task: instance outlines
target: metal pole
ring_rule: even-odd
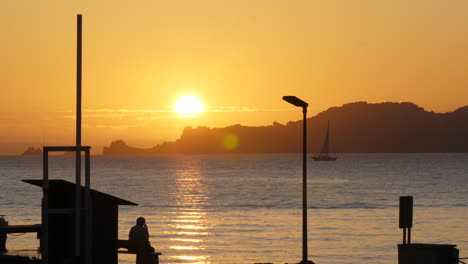
[[[407,244],[411,244],[411,228],[412,227],[408,228],[408,233]]]
[[[307,107],[303,107],[303,255],[302,260],[303,264],[307,263],[308,257],[308,253],[307,226],[307,162],[306,158],[307,152],[307,144],[306,137],[307,133],[306,128],[306,121]]]
[[[41,239],[40,243],[42,258],[42,264],[48,264],[48,257],[49,253],[48,242],[48,194],[49,190],[48,175],[48,152],[44,146],[43,149],[43,186],[42,212]]]
[[[74,231],[75,241],[75,255],[78,259],[80,255],[80,223],[81,219],[80,214],[81,206],[80,201],[81,203],[81,96],[81,84],[82,73],[81,69],[82,65],[82,15],[78,13],[77,18],[77,55],[76,84],[77,88],[76,109],[76,166],[75,199],[75,227]]]
[[[85,200],[86,216],[85,231],[86,229],[85,235],[86,233],[85,243],[86,241],[85,248],[85,255],[86,263],[89,264],[92,262],[91,257],[91,248],[92,238],[91,240],[92,229],[91,231],[92,225],[91,226],[92,218],[91,202],[90,189],[90,151],[89,147],[86,151],[85,156]]]
[[[403,244],[407,244],[406,240],[407,242],[407,240],[406,236],[407,238],[406,228],[403,228]]]

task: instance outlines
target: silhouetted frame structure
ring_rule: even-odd
[[[42,263],[48,264],[50,255],[49,248],[49,226],[50,228],[49,219],[50,215],[49,200],[49,168],[48,164],[49,156],[49,152],[59,152],[76,151],[77,147],[73,146],[45,146],[43,149],[43,174],[42,187],[43,191],[42,208],[42,230],[41,239]],[[80,149],[85,152],[85,193],[84,191],[85,206],[84,210],[85,214],[85,230],[86,234],[85,235],[86,240],[85,246],[83,263],[89,263],[92,243],[91,238],[91,224],[92,220],[90,192],[90,151],[91,147],[87,146],[82,146]],[[76,238],[76,225],[81,226],[81,213],[77,220],[76,213],[76,206],[73,212],[74,218],[73,224],[74,228],[73,236],[66,242],[71,243],[74,247],[74,254],[75,258],[79,258],[81,252],[76,253],[76,248],[80,248],[81,240],[79,240],[80,234]],[[74,206],[81,204],[81,200],[78,204],[75,199],[81,199],[81,185],[77,185],[82,181],[78,181],[74,184],[79,186],[80,188],[75,187],[74,194],[75,192]],[[68,214],[73,207],[70,204],[70,208],[62,212]],[[77,210],[82,211],[81,206]],[[61,212],[56,210],[55,209],[54,213]],[[77,189],[79,193],[77,195]]]
[[[48,229],[48,252],[49,254],[48,263],[53,264],[74,263],[75,255],[73,242],[74,232],[74,215],[75,184],[64,180],[54,179],[36,180],[22,180],[36,186],[45,186],[47,181],[47,193],[48,201],[46,205],[48,213],[48,218],[47,225],[42,226]],[[136,203],[95,190],[89,190],[92,209],[90,213],[93,217],[91,223],[93,228],[91,237],[88,239],[92,243],[90,263],[118,264],[118,205],[129,205],[136,206]],[[80,186],[81,197],[83,204],[86,190],[84,186]],[[84,256],[85,246],[86,242],[82,239],[81,244],[81,255]],[[84,214],[79,221],[83,224],[87,219]],[[84,146],[81,148],[85,150],[89,148]],[[84,228],[81,232],[84,238]],[[82,206],[81,210],[86,210]]]
[[[313,263],[312,261],[308,261],[308,249],[307,222],[308,224],[307,215],[307,126],[306,121],[308,103],[300,99],[295,96],[283,96],[283,100],[297,107],[301,107],[303,115],[303,176],[303,229],[303,234],[302,238],[303,242],[302,253],[302,259],[301,263],[305,264],[308,263]]]

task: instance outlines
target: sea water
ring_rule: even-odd
[[[139,204],[139,206],[119,206],[119,239],[127,239],[129,230],[140,215],[146,218],[152,245],[163,254],[160,258],[161,263],[178,263],[251,264],[260,262],[283,263],[298,263],[302,257],[302,156],[298,154],[272,154],[268,155],[216,155],[98,156],[92,157],[92,188]],[[397,244],[402,242],[402,230],[398,228],[398,210],[399,196],[414,195],[414,219],[412,235],[412,242],[457,244],[462,256],[468,256],[468,231],[466,224],[468,213],[468,154],[445,154],[343,154],[334,162],[315,162],[308,158],[308,228],[309,258],[318,264],[397,263]],[[40,202],[42,195],[40,188],[21,182],[21,179],[42,179],[42,157],[0,157],[0,211],[11,224],[40,224]],[[74,181],[74,157],[56,156],[49,158],[50,178]],[[34,255],[40,243],[34,234],[8,237],[7,247],[12,254]],[[118,263],[135,263],[134,255],[120,255]]]

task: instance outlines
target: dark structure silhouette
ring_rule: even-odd
[[[413,225],[413,196],[400,196],[399,227],[403,229],[403,243],[398,245],[398,264],[456,264],[460,263],[459,252],[455,245],[443,244],[425,244],[421,243],[411,244],[411,229]]]
[[[6,248],[7,232],[0,232],[0,255],[2,255],[7,252]],[[5,220],[4,215],[0,215],[0,228],[4,228],[8,227],[8,222]]]
[[[411,196],[401,196],[400,198],[399,215],[399,228],[403,229],[403,244],[411,244],[411,230],[413,222],[413,197]]]
[[[49,180],[48,187],[49,197],[48,201],[49,213],[48,229],[49,243],[49,264],[62,264],[75,258],[73,241],[74,235],[74,228],[73,209],[75,202],[75,184],[64,180]],[[136,206],[137,204],[120,198],[91,189],[90,193],[92,205],[92,235],[91,240],[93,245],[91,254],[93,263],[101,263],[118,264],[117,252],[118,248],[118,205],[131,205]],[[43,186],[43,180],[23,180],[24,182],[32,184],[39,187]],[[84,200],[85,188],[81,186],[81,199]],[[85,222],[85,218],[82,214],[81,222]],[[81,249],[84,250],[83,244]],[[85,204],[83,200],[81,204]],[[85,231],[81,230],[82,234]]]
[[[6,249],[7,238],[7,234],[14,234],[37,233],[37,238],[40,239],[39,235],[41,232],[41,226],[40,224],[28,225],[9,225],[8,220],[7,222],[4,215],[0,215],[0,257],[5,257],[3,255],[8,252],[7,247]],[[0,258],[0,263],[3,263],[4,259],[5,258]]]
[[[328,119],[333,123],[333,129],[329,133],[336,153],[367,153],[390,152],[468,152],[468,111],[468,105],[453,112],[441,114],[426,111],[413,103],[385,103],[371,104],[364,102],[358,102],[331,108],[312,117],[307,119],[307,126],[312,127],[307,132],[308,141],[307,146],[309,151],[315,153],[319,152],[322,146],[322,139],[326,137]],[[186,153],[190,154],[199,153],[207,154],[230,153],[296,153],[301,151],[302,139],[296,135],[302,124],[302,120],[283,125],[275,122],[270,126],[251,127],[238,125],[221,128],[197,127],[186,127],[179,139],[173,142],[166,142],[149,149],[142,149],[131,147],[121,140],[113,142],[109,147],[104,148],[104,155],[149,155],[153,154]],[[239,147],[234,149],[226,149],[223,144],[223,138],[228,134],[234,134],[238,136],[240,141]],[[283,140],[288,137],[288,141]]]

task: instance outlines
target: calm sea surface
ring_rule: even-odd
[[[296,263],[301,260],[302,234],[302,178],[301,155],[186,155],[142,157],[92,157],[92,188],[138,203],[139,206],[121,206],[119,213],[119,238],[127,239],[129,230],[138,216],[146,217],[153,246],[162,254],[160,263],[181,263],[252,264],[257,262]],[[309,256],[316,264],[397,263],[397,244],[401,242],[402,232],[398,227],[398,210],[399,196],[414,195],[414,215],[413,242],[458,244],[461,256],[468,256],[468,229],[465,222],[468,217],[468,154],[342,154],[336,162],[315,162],[310,160],[308,165],[309,225]],[[41,188],[20,182],[21,179],[42,179],[42,157],[0,157],[0,211],[11,224],[27,224],[40,223]],[[49,158],[51,178],[74,181],[74,157],[57,156]],[[9,236],[7,243],[10,253],[33,254],[39,243],[34,234],[27,234],[22,236]],[[120,263],[134,263],[134,256],[120,256]]]

